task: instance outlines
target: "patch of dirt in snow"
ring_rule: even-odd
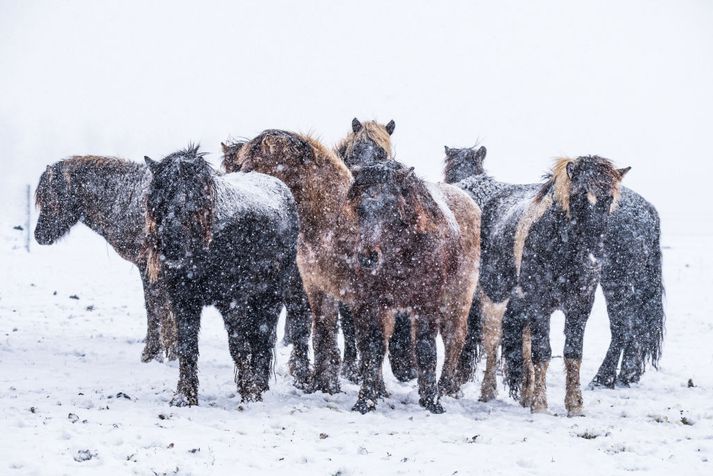
[[[262,403],[242,404],[236,394],[232,365],[220,316],[212,308],[204,311],[200,345],[200,407],[175,409],[167,404],[176,386],[177,363],[140,363],[145,320],[138,272],[88,231],[80,227],[68,238],[48,249],[35,246],[30,254],[0,238],[3,273],[0,277],[0,391],[0,474],[114,473],[201,474],[212,473],[366,474],[371,473],[414,474],[562,474],[574,471],[606,475],[635,471],[669,474],[712,474],[713,444],[713,348],[709,341],[713,334],[712,257],[706,248],[712,237],[676,237],[664,241],[668,328],[661,370],[647,372],[639,385],[613,390],[584,390],[586,417],[566,419],[563,402],[562,315],[553,317],[553,359],[549,373],[550,415],[534,415],[511,400],[501,386],[499,398],[489,403],[477,402],[479,381],[465,386],[463,399],[444,398],[445,415],[432,415],[419,408],[415,382],[399,384],[385,367],[386,384],[392,396],[379,404],[376,412],[363,416],[350,411],[359,387],[342,381],[344,393],[336,395],[305,394],[292,387],[286,368],[289,349],[278,344],[276,374]],[[608,345],[609,333],[603,301],[599,296],[587,330],[582,374],[586,385],[596,371]]]

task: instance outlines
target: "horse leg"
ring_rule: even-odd
[[[413,351],[413,344],[411,338],[411,320],[409,314],[404,312],[397,312],[395,318],[394,331],[389,341],[389,358],[392,372],[397,379],[402,382],[407,382],[417,377],[415,366]]]
[[[375,409],[377,400],[381,397],[383,389],[382,365],[386,350],[386,342],[384,334],[383,316],[371,306],[366,305],[354,309],[355,313],[356,335],[358,348],[361,355],[361,372],[362,382],[357,401],[352,410],[364,414]]]
[[[340,392],[339,377],[340,354],[337,343],[337,326],[338,304],[335,300],[322,291],[308,290],[308,295],[314,317],[314,326],[313,345],[315,357],[313,385],[313,389],[331,394]]]
[[[235,382],[242,401],[252,400],[254,376],[250,363],[250,332],[255,326],[252,320],[254,317],[248,306],[236,308],[228,306],[223,308],[221,311],[228,336],[229,350],[235,366]]]
[[[580,370],[582,357],[584,333],[586,325],[593,302],[593,294],[587,303],[575,305],[573,309],[565,312],[565,337],[564,356],[567,375],[566,380],[566,387],[565,406],[570,417],[583,415],[583,401],[580,383]]]
[[[249,339],[251,360],[251,368],[253,376],[253,384],[252,393],[249,398],[258,401],[262,401],[262,393],[269,389],[269,381],[276,336],[276,328],[281,306],[281,303],[270,296],[262,296],[254,307],[255,325],[251,330]]]
[[[462,353],[467,331],[467,323],[469,311],[470,298],[467,305],[463,305],[459,309],[455,309],[448,315],[441,316],[440,323],[441,323],[440,330],[443,340],[445,349],[445,357],[442,369],[441,377],[438,384],[440,396],[446,395],[454,397],[458,397],[460,392],[460,385],[456,375],[459,362]]]
[[[482,304],[483,326],[483,350],[486,355],[486,366],[481,389],[480,402],[487,402],[495,398],[497,394],[496,370],[497,366],[497,353],[500,343],[502,335],[502,321],[508,304],[507,300],[500,303],[493,303],[488,297],[483,294],[481,302]]]
[[[520,403],[522,407],[530,407],[533,402],[535,379],[535,370],[532,359],[532,334],[529,325],[526,325],[523,331],[523,343],[522,347],[523,357],[523,378]]]
[[[179,361],[179,379],[176,393],[170,402],[174,406],[198,405],[198,383],[197,364],[199,351],[198,346],[198,338],[201,316],[201,305],[196,301],[173,295],[171,299],[173,313],[176,317],[178,341],[177,350]]]
[[[626,300],[625,296],[621,296],[619,292],[611,287],[602,285],[602,288],[606,301],[610,327],[611,341],[605,357],[596,374],[590,384],[590,388],[601,387],[614,388],[617,374],[617,368],[624,346],[625,336],[626,304]]]
[[[145,267],[139,267],[143,287],[147,320],[147,332],[144,347],[141,358],[142,362],[148,362],[154,359],[161,360],[161,349],[160,320],[158,312],[160,305],[154,284],[151,283],[146,273]]]
[[[456,377],[459,385],[463,385],[472,379],[476,370],[478,355],[478,347],[480,343],[481,327],[480,291],[476,288],[472,301],[469,312],[467,324],[467,333],[464,345],[459,362]]]
[[[339,303],[339,308],[340,321],[344,339],[344,356],[341,371],[342,376],[343,376],[353,383],[359,383],[359,372],[357,360],[358,359],[356,339],[353,316],[351,311],[346,304]]]
[[[428,410],[433,413],[439,414],[445,411],[438,400],[438,388],[436,380],[437,353],[436,346],[436,340],[438,328],[432,314],[428,316],[419,311],[414,320],[413,331],[415,346],[416,365],[418,370],[419,404]]]
[[[532,397],[531,399],[530,408],[533,413],[546,413],[548,408],[547,399],[546,375],[551,355],[551,349],[549,336],[550,332],[550,314],[543,312],[534,312],[529,320],[529,326],[531,337],[531,349],[533,373]]]
[[[176,349],[177,343],[177,336],[176,321],[171,309],[164,283],[160,281],[152,284],[152,293],[156,295],[157,311],[159,316],[161,335],[161,344],[165,354],[169,361],[174,361],[177,357],[177,353]]]
[[[301,277],[295,264],[292,269],[285,300],[286,316],[286,339],[289,332],[289,342],[293,345],[288,365],[289,372],[294,379],[294,386],[303,389],[308,388],[311,377],[309,359],[309,338],[312,322],[312,315]]]

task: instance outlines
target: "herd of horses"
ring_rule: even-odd
[[[443,413],[440,396],[459,396],[461,386],[474,377],[477,362],[483,353],[486,361],[480,400],[495,398],[499,348],[509,393],[534,412],[547,411],[546,376],[550,357],[550,314],[559,309],[565,316],[566,408],[569,416],[583,414],[580,378],[584,333],[598,284],[604,291],[610,323],[612,343],[591,385],[609,387],[637,382],[649,363],[656,367],[661,354],[664,320],[659,218],[652,204],[620,183],[630,168],[616,169],[611,161],[597,156],[558,159],[541,184],[510,184],[496,181],[483,170],[486,148],[446,149],[444,183],[428,183],[393,157],[391,137],[396,125],[354,119],[349,134],[331,149],[309,135],[268,129],[251,140],[223,142],[223,171],[215,171],[195,145],[155,161],[145,156],[145,164],[111,157],[76,156],[48,165],[37,186],[36,203],[40,211],[34,236],[39,244],[53,244],[80,221],[105,238],[118,254],[138,267],[143,285],[148,325],[142,360],[179,359],[179,377],[173,405],[198,405],[198,338],[202,308],[213,304],[223,316],[239,392],[244,401],[260,400],[269,385],[279,314],[286,308],[285,343],[292,345],[288,368],[296,386],[306,391],[340,392],[340,375],[361,385],[354,411],[367,413],[387,394],[381,369],[387,353],[395,377],[403,382],[417,378],[420,405],[434,413]],[[437,337],[440,332],[445,351],[443,368],[437,380]],[[343,358],[337,343],[340,326],[344,336]],[[308,359],[311,333],[314,362]]]

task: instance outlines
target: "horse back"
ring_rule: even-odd
[[[481,228],[481,257],[480,284],[483,290],[493,302],[497,303],[508,299],[511,292],[518,282],[518,268],[516,264],[515,246],[517,241],[527,237],[518,237],[519,225],[530,209],[538,189],[537,186],[513,186],[494,195],[484,207]]]

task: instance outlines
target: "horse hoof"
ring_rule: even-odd
[[[531,413],[534,414],[542,414],[549,415],[550,413],[548,407],[545,405],[538,405],[534,404],[530,406]]]
[[[495,399],[495,394],[493,393],[484,393],[486,392],[480,394],[482,395],[478,398],[480,402],[486,403]]]
[[[159,362],[163,361],[163,356],[160,347],[151,348],[145,347],[143,351],[141,356],[141,360],[143,363],[147,363],[153,360],[159,361]]]
[[[358,366],[355,362],[343,361],[341,369],[341,375],[352,383],[356,384],[360,383],[360,376]]]
[[[436,414],[442,414],[446,412],[442,405],[438,401],[431,399],[420,399],[419,402],[420,405],[431,413]]]
[[[171,362],[174,361],[176,361],[178,359],[178,355],[176,351],[174,349],[171,349],[167,350],[165,355],[166,355],[167,360]]]
[[[174,395],[170,402],[170,406],[179,407],[194,406],[198,406],[198,401],[197,397],[190,397],[184,394],[179,392]]]
[[[371,399],[361,399],[360,397],[352,408],[352,410],[361,413],[362,415],[375,410],[376,406],[376,402]]]
[[[392,372],[394,376],[398,381],[403,382],[408,382],[417,378],[417,373],[415,369],[411,368],[404,368],[406,369],[398,368],[392,368]]]
[[[610,389],[614,389],[615,385],[613,377],[605,377],[595,376],[588,386],[589,389],[592,390],[603,388]]]
[[[579,408],[568,409],[567,412],[567,417],[571,418],[574,417],[583,417],[586,415],[585,414],[582,407],[577,407]]]
[[[241,393],[241,403],[260,402],[262,401],[262,394],[259,392],[247,392],[244,394]]]
[[[333,378],[315,377],[313,386],[312,391],[314,392],[319,391],[331,395],[336,394],[341,392],[340,387],[337,377]]]

